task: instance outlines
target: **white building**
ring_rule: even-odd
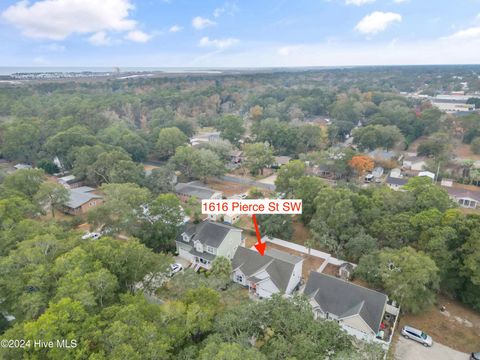
[[[261,298],[269,298],[274,294],[279,293],[289,295],[296,289],[299,284],[302,276],[303,259],[275,249],[267,249],[264,256],[260,255],[256,250],[239,247],[236,252],[232,262],[233,271],[232,276],[233,281],[247,287],[252,295]]]

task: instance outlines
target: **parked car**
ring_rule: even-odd
[[[172,276],[177,273],[183,270],[183,266],[182,265],[178,263],[175,263],[170,265],[171,273],[170,271],[170,276]]]
[[[433,346],[433,342],[431,337],[422,331],[412,327],[408,326],[404,326],[401,331],[401,333],[405,338],[414,340],[418,342],[427,347]]]
[[[475,352],[477,353],[471,353],[470,360],[480,360],[480,352]]]
[[[102,234],[97,232],[89,232],[85,234],[82,237],[83,240],[91,239],[94,240],[101,238]]]

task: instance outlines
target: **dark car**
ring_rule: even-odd
[[[477,353],[471,353],[470,360],[480,360],[480,352],[475,352]]]

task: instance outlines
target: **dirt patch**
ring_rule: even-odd
[[[472,152],[471,149],[470,145],[468,144],[459,143],[454,146],[454,152],[457,157],[464,159],[476,160],[480,160],[480,155],[477,155]]]
[[[339,266],[334,265],[330,263],[323,269],[322,273],[325,274],[332,276],[337,276],[339,272]]]
[[[430,335],[434,342],[438,342],[456,350],[469,353],[480,350],[480,314],[464,306],[458,302],[439,296],[437,300],[438,305],[434,306],[420,314],[416,315],[406,314],[408,315],[401,315],[399,329],[406,325],[409,325],[420,329]],[[443,313],[438,309],[443,304],[447,310]]]
[[[144,164],[143,166],[145,171],[151,171],[151,170],[159,168],[159,166],[150,165]]]
[[[215,190],[220,191],[226,196],[238,195],[239,194],[246,193],[250,190],[251,186],[250,185],[242,184],[216,179],[212,179],[207,182],[207,186]]]
[[[281,246],[273,243],[267,242],[267,249],[275,249],[300,257],[304,259],[302,275],[305,280],[308,278],[310,271],[315,271],[321,266],[324,261],[324,259],[310,255]]]
[[[297,244],[304,245],[306,241],[307,240],[311,238],[310,230],[302,223],[298,220],[295,220],[293,224],[293,230],[294,228],[292,239],[291,241]]]

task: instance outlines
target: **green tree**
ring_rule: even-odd
[[[176,147],[175,155],[170,158],[169,163],[174,169],[178,170],[188,178],[193,178],[194,167],[197,160],[196,152],[193,147],[184,146]]]
[[[381,285],[390,297],[400,303],[403,309],[409,312],[418,313],[432,305],[435,300],[435,293],[438,289],[439,283],[439,270],[435,263],[429,256],[422,252],[418,252],[410,247],[406,247],[396,250],[387,248],[376,254],[372,263],[371,257],[361,259],[356,273],[367,281],[371,281],[378,278]],[[370,275],[364,278],[364,274]]]
[[[478,138],[473,139],[471,143],[471,149],[474,154],[480,154],[480,137],[476,137]]]
[[[410,191],[414,194],[416,201],[416,207],[420,210],[424,210],[434,208],[438,209],[440,211],[444,211],[455,206],[453,202],[446,191],[432,183],[431,179],[427,177],[414,177],[409,180],[403,189]]]
[[[35,214],[36,207],[27,199],[23,197],[19,196],[8,196],[10,197],[0,198],[0,230],[5,230],[9,229],[13,227],[22,220],[28,216]]]
[[[358,262],[360,258],[364,255],[369,254],[375,252],[378,248],[378,244],[376,239],[367,234],[363,233],[359,233],[359,234],[351,238],[345,245],[346,252],[349,258],[354,262]]]
[[[222,162],[218,156],[210,150],[201,149],[194,152],[195,156],[195,161],[192,165],[192,176],[202,179],[205,183],[208,177],[220,176],[224,174],[226,170]]]
[[[74,165],[70,163],[68,155],[73,148],[88,145],[93,145],[97,143],[95,136],[86,128],[82,126],[75,126],[63,131],[62,130],[46,140],[45,149],[51,156],[55,156],[59,158],[63,166],[69,169]]]
[[[245,133],[245,129],[243,125],[243,121],[241,117],[233,115],[225,115],[219,119],[217,127],[221,132],[221,137],[229,141],[233,144],[237,145],[241,139],[242,135]]]
[[[145,185],[154,195],[158,195],[164,193],[172,192],[174,189],[173,185],[175,181],[176,176],[174,172],[167,166],[163,166],[158,168],[154,168],[149,175],[146,176],[145,181]]]
[[[160,131],[156,145],[156,148],[161,158],[169,158],[175,154],[177,148],[185,144],[188,140],[187,136],[176,127],[172,127],[170,128],[165,128]]]
[[[308,224],[311,220],[316,210],[315,199],[320,191],[327,186],[324,180],[317,177],[309,176],[304,176],[293,182],[294,190],[293,191],[294,197],[298,199],[302,199],[302,212],[301,219],[304,224]]]
[[[150,194],[148,190],[135,184],[126,183],[124,184],[105,184],[100,188],[104,195],[104,203],[91,210],[88,214],[88,218],[91,225],[95,228],[100,226],[104,226],[115,233],[124,232],[132,234],[139,225],[140,219],[143,214],[143,205],[147,204]]]
[[[38,158],[43,141],[43,137],[41,133],[40,122],[33,120],[21,120],[7,123],[0,133],[0,137],[1,151],[4,157],[12,161],[16,161],[29,164],[33,164]]]
[[[287,215],[258,215],[257,217],[260,230],[262,234],[267,236],[272,237],[278,238],[286,240],[290,240],[293,234],[293,221],[291,216]]]
[[[39,203],[41,207],[46,209],[50,209],[52,217],[53,219],[55,216],[55,210],[60,210],[68,202],[69,198],[69,192],[66,188],[61,185],[47,181],[41,184],[39,189],[35,196],[35,200]]]
[[[219,343],[210,338],[207,344],[200,352],[198,359],[203,360],[266,360],[267,357],[254,348],[248,348],[241,345],[237,343]]]
[[[93,163],[86,168],[88,181],[96,185],[114,183],[126,183],[131,182],[139,184],[143,183],[144,175],[144,170],[142,166],[133,162],[128,154],[123,151],[114,150],[107,152],[103,152],[99,154]]]
[[[285,192],[288,194],[293,193],[295,181],[301,178],[305,173],[305,162],[298,160],[293,160],[287,164],[283,165],[279,170],[275,181],[276,189],[281,192]]]
[[[32,199],[39,190],[41,185],[44,181],[45,175],[42,169],[21,169],[5,177],[3,184],[4,187],[9,190],[18,192],[26,196],[27,198]]]
[[[233,270],[232,271],[232,266],[230,260],[225,257],[221,256],[217,256],[212,263],[211,272],[212,275],[215,276],[222,278],[230,278],[231,275]]]
[[[45,159],[43,159],[38,162],[38,167],[43,170],[48,174],[54,174],[59,172],[60,170],[56,164],[53,161]]]
[[[273,152],[271,147],[262,143],[255,143],[251,144],[245,144],[245,152],[246,158],[245,165],[250,171],[253,175],[257,175],[259,173],[263,175],[263,169],[268,166],[272,164],[274,159],[273,156]]]
[[[177,236],[184,217],[184,213],[181,207],[179,198],[173,194],[161,194],[156,199],[149,203],[147,209],[144,213],[138,234],[139,238],[149,247],[157,251],[164,250],[172,250],[174,247],[174,242]]]

